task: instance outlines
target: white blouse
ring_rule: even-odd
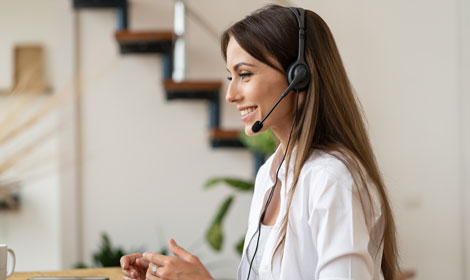
[[[297,280],[306,279],[331,280],[382,280],[381,265],[383,246],[380,242],[384,222],[379,198],[371,181],[367,181],[374,206],[374,212],[363,191],[359,194],[363,197],[366,215],[372,217],[370,227],[366,225],[363,209],[351,174],[343,163],[333,156],[316,149],[305,163],[301,171],[291,206],[283,253],[282,264],[279,252],[275,255],[271,266],[272,256],[277,243],[283,217],[286,212],[288,193],[292,184],[295,155],[294,150],[285,187],[285,161],[279,170],[280,187],[280,211],[275,223],[266,240],[263,252],[257,251],[261,256],[258,280],[273,279]],[[252,200],[242,258],[238,271],[238,280],[246,280],[249,266],[243,265],[246,255],[247,247],[257,231],[259,218],[269,194],[268,190],[274,185],[277,168],[282,158],[282,150],[279,145],[276,151],[259,170],[256,177],[254,194]]]
[[[258,246],[258,250],[256,249],[258,234],[255,234],[247,247],[246,253],[240,264],[241,267],[241,271],[248,272],[250,266],[250,262],[253,261],[252,268],[252,271],[250,275],[251,280],[259,280],[259,273],[265,245],[273,226],[269,226],[267,225],[261,224],[261,231]],[[246,279],[248,275],[241,275],[242,279]],[[254,260],[253,259],[253,253],[257,250]]]

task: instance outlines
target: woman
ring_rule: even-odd
[[[366,131],[359,106],[348,79],[333,37],[326,23],[313,11],[271,5],[257,11],[229,28],[222,36],[221,47],[231,77],[225,100],[236,105],[241,114],[246,134],[253,135],[271,128],[281,143],[277,150],[258,171],[243,254],[238,273],[238,279],[395,279],[398,269],[395,225],[385,189]],[[176,258],[150,253],[123,256],[121,263],[125,279],[213,279],[198,258],[181,248],[171,239],[169,245]],[[282,102],[276,103],[286,89]]]

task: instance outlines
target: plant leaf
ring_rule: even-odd
[[[221,223],[213,223],[210,227],[206,235],[206,239],[211,247],[216,251],[220,251],[222,246],[223,240],[223,234],[222,227]]]
[[[212,178],[208,180],[205,184],[204,188],[207,189],[211,188],[215,186],[220,183],[224,183],[231,187],[235,188],[236,190],[243,191],[252,191],[254,188],[254,183],[250,181],[247,181],[240,179],[225,177],[215,177],[217,178]]]
[[[218,211],[218,212],[213,222],[214,223],[222,223],[225,216],[233,201],[234,197],[233,195],[230,195],[222,204]]]
[[[224,236],[222,225],[223,220],[229,208],[233,201],[234,197],[235,196],[231,195],[223,202],[218,211],[218,212],[209,228],[206,234],[206,239],[211,247],[216,251],[220,251],[222,247]]]
[[[88,268],[88,267],[85,263],[81,262],[79,262],[74,265],[74,269],[79,269]]]
[[[240,132],[238,136],[240,141],[251,150],[259,153],[267,157],[273,154],[276,150],[278,141],[272,130],[268,130],[263,133],[252,136],[247,136],[244,132]]]
[[[240,254],[241,257],[243,253],[244,242],[245,238],[243,236],[236,245],[235,247],[237,252]]]
[[[120,266],[120,258],[126,254],[121,248],[112,248],[112,245],[110,239],[106,233],[102,233],[102,243],[99,248],[99,250],[93,254],[93,261],[97,267],[109,267]]]

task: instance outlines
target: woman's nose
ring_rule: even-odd
[[[226,101],[230,103],[233,103],[240,99],[240,95],[233,83],[231,82],[228,87],[226,95]]]

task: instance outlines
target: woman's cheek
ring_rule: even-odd
[[[246,90],[248,97],[250,101],[256,103],[256,105],[260,106],[260,103],[265,101],[268,96],[267,95],[264,86],[254,82],[250,82],[246,84]]]

